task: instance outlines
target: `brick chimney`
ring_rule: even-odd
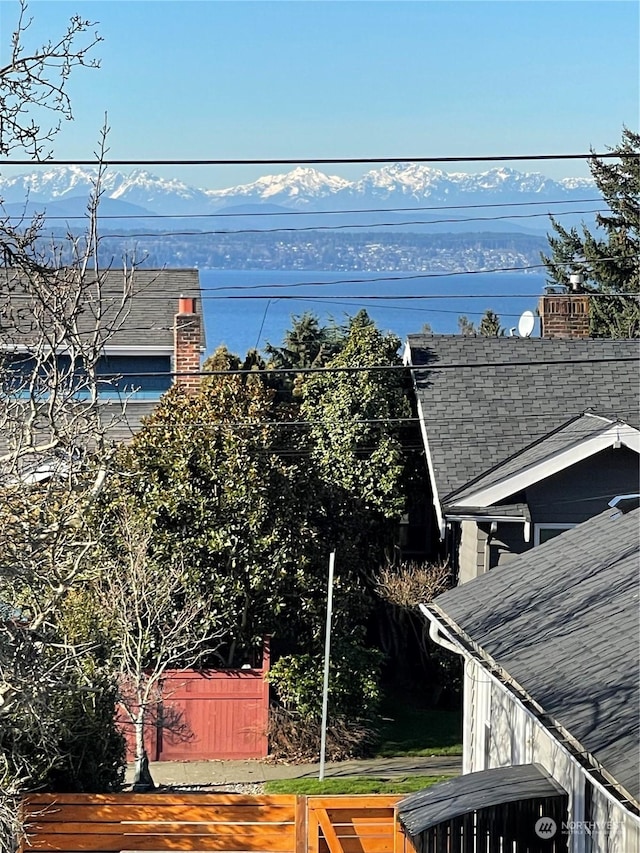
[[[180,384],[188,393],[194,393],[198,390],[200,383],[201,333],[201,321],[200,316],[196,311],[196,299],[192,297],[181,297],[178,304],[178,312],[175,316],[174,327],[174,370],[176,374],[175,380],[176,384]]]
[[[539,304],[539,313],[541,320],[541,337],[546,338],[590,338],[590,316],[589,295],[581,292],[582,274],[571,274],[570,279],[571,292],[561,294],[546,294],[541,297]]]

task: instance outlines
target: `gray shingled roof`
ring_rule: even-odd
[[[640,508],[614,519],[615,510],[610,509],[544,544],[513,559],[508,564],[441,595],[430,606],[436,613],[445,614],[462,636],[466,635],[512,677],[546,712],[584,746],[626,790],[636,797],[640,795],[638,752],[640,733],[639,620]]]
[[[410,335],[408,341],[416,390],[427,430],[437,490],[442,502],[471,481],[589,409],[638,426],[638,359],[640,355],[640,340],[493,338],[453,335]],[[450,369],[439,369],[439,365],[455,365]]]
[[[540,764],[527,764],[497,768],[465,774],[438,784],[428,789],[416,792],[398,803],[398,817],[412,838],[432,827],[476,810],[518,801],[544,799],[561,795],[566,797],[567,793]]]
[[[132,295],[125,319],[118,322],[118,328],[108,340],[106,345],[142,348],[146,347],[173,346],[173,322],[178,309],[178,300],[181,295],[200,298],[199,270],[187,269],[162,269],[158,270],[138,269],[134,273]],[[11,325],[18,327],[20,331],[15,338],[15,343],[29,343],[30,318],[20,307],[22,303],[18,285],[8,304],[2,306],[3,310],[11,312],[11,316],[3,319],[3,342],[9,340]],[[112,269],[105,273],[103,292],[105,303],[112,302],[112,306],[105,311],[105,324],[113,317],[123,289],[123,270]],[[10,270],[6,273],[10,279],[8,284],[3,281],[3,287],[10,289],[17,284],[16,274]],[[84,315],[88,328],[92,326],[91,308],[87,303]]]
[[[469,485],[451,496],[451,503],[455,505],[460,501],[510,476],[514,476],[530,466],[543,461],[547,458],[570,448],[578,443],[608,430],[617,422],[612,419],[588,413],[576,418],[533,444],[475,480]],[[626,431],[632,431],[628,424],[620,423],[619,427],[621,435]]]

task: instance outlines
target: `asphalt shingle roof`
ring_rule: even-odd
[[[497,768],[464,774],[415,793],[404,799],[398,805],[398,813],[400,820],[410,836],[415,837],[432,827],[476,810],[523,800],[555,797],[567,794],[542,766],[535,764],[527,764]]]
[[[425,420],[438,495],[442,502],[476,478],[589,409],[638,426],[640,340],[497,338],[451,335],[411,335],[408,339],[416,391]]]
[[[551,456],[573,447],[576,443],[595,436],[610,429],[616,422],[611,419],[588,413],[571,420],[558,430],[551,433],[475,480],[468,486],[456,492],[452,499],[454,505],[459,501],[508,477],[512,476],[537,463],[541,462]],[[620,434],[631,431],[629,425],[620,422],[619,427]]]
[[[200,297],[199,272],[193,269],[139,269],[134,272],[131,296],[124,316],[118,321],[114,332],[108,337],[107,346],[148,347],[173,346],[173,326],[178,307],[178,300],[181,295]],[[1,318],[3,327],[3,341],[28,344],[31,326],[30,318],[21,305],[20,287],[15,273],[10,270],[6,272],[9,280],[5,285],[10,296],[3,306],[3,310],[11,312],[9,317]],[[104,325],[109,325],[115,315],[123,290],[123,270],[111,269],[104,273],[103,295],[105,304]],[[87,328],[93,328],[90,303],[87,302],[81,318]],[[17,327],[18,331],[12,340],[12,327]],[[90,280],[91,272],[86,279]]]
[[[639,756],[640,719],[639,626],[640,508],[616,518],[614,509],[609,510],[512,560],[508,564],[437,597],[430,607],[446,616],[501,667],[552,717],[574,736],[626,790],[638,799],[640,795]]]

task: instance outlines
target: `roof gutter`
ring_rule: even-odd
[[[430,622],[429,635],[437,644],[449,649],[469,660],[473,660],[484,669],[492,680],[508,691],[516,705],[545,729],[566,755],[578,764],[589,775],[591,783],[606,796],[621,804],[637,819],[640,814],[640,803],[606,771],[604,767],[562,726],[546,712],[523,687],[517,682],[436,605],[419,604],[419,609]]]
[[[441,628],[440,624],[431,614],[426,605],[420,603],[419,609],[427,618],[429,622],[429,636],[432,641],[443,648],[464,657],[466,656],[464,650],[441,632]]]

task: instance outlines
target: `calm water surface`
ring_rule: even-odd
[[[519,316],[526,309],[535,311],[539,295],[543,292],[544,277],[539,275],[509,274],[456,275],[436,278],[380,272],[376,273],[331,272],[200,270],[208,353],[223,343],[232,351],[243,356],[250,347],[264,348],[265,343],[280,344],[284,333],[291,326],[291,316],[312,311],[325,323],[331,318],[340,323],[364,307],[380,328],[394,333],[403,340],[408,334],[420,332],[427,322],[436,333],[454,333],[458,331],[457,318],[461,315],[478,322],[487,308],[499,314],[505,329],[517,326]],[[400,296],[422,297],[403,300]]]

